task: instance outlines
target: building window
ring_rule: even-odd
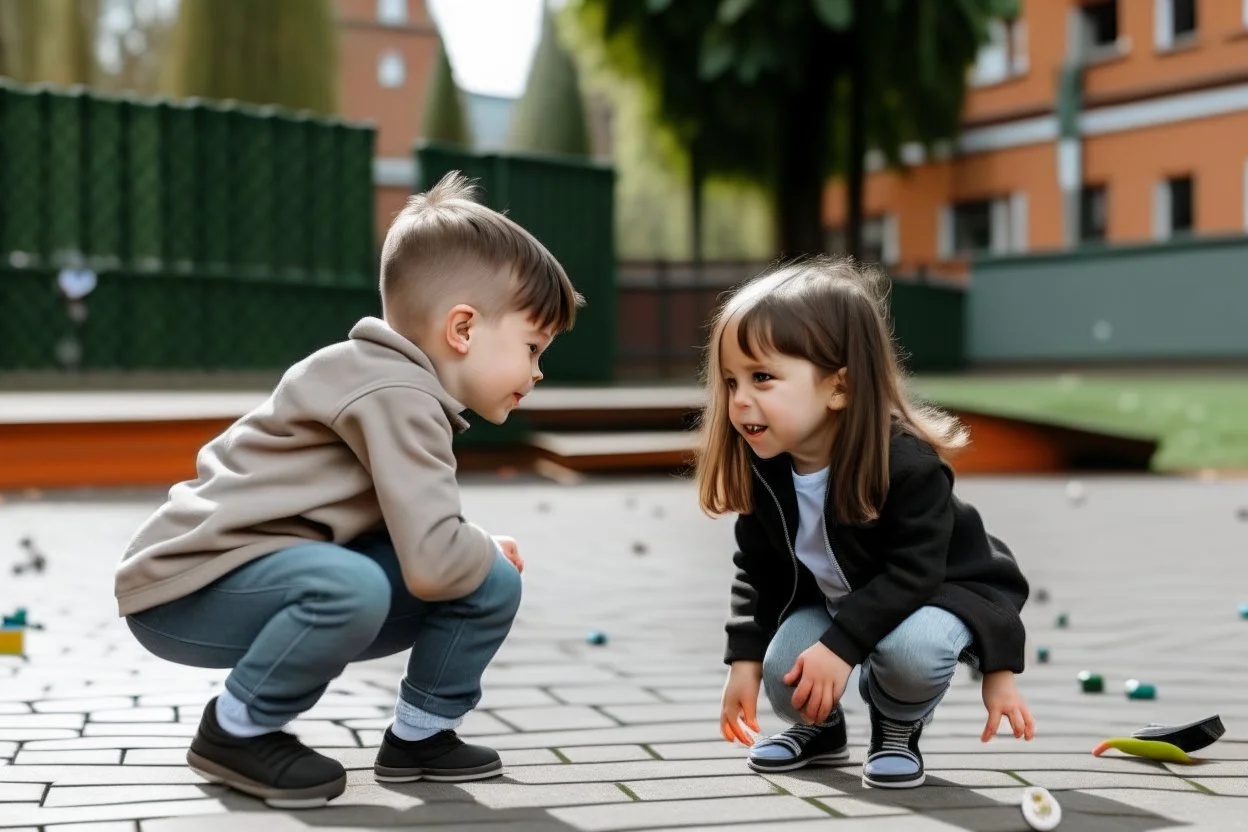
[[[1091,54],[1103,53],[1116,47],[1119,35],[1117,0],[1097,0],[1097,2],[1089,2],[1080,6],[1080,15],[1084,36],[1084,44]]]
[[[1173,9],[1172,26],[1173,37],[1178,38],[1188,35],[1194,34],[1197,28],[1196,7],[1196,0],[1171,0]]]
[[[1153,211],[1154,225],[1154,236],[1159,239],[1167,239],[1173,236],[1188,234],[1194,229],[1194,182],[1190,176],[1171,178],[1157,183],[1155,187]]]
[[[378,83],[384,88],[398,88],[404,85],[406,78],[406,68],[404,59],[401,53],[393,50],[388,50],[380,55],[378,61]]]
[[[970,83],[976,86],[983,86],[1001,82],[1026,73],[1028,65],[1026,47],[1026,26],[1023,20],[998,20],[990,21],[988,29],[989,40],[981,46],[977,54],[976,62],[971,70]]]
[[[1193,230],[1194,223],[1193,198],[1193,179],[1189,176],[1169,179],[1166,184],[1169,192],[1169,229],[1172,234],[1180,234],[1187,233]]]
[[[993,200],[978,200],[956,204],[953,209],[953,253],[958,256],[965,256],[988,251],[993,248]]]
[[[1079,205],[1080,242],[1101,242],[1106,239],[1107,225],[1106,188],[1102,185],[1086,186],[1081,189]]]
[[[404,25],[408,23],[408,15],[407,0],[377,0],[377,20],[384,25]]]
[[[881,217],[864,218],[861,229],[861,247],[860,258],[863,262],[894,266],[899,260],[896,217],[892,213]],[[847,250],[846,232],[844,226],[827,230],[825,244],[828,251],[834,254],[845,254]]]

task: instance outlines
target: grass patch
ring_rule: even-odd
[[[1160,444],[1151,466],[1158,471],[1194,470],[1203,468],[1248,469],[1248,376],[1159,373],[1131,377],[1072,373],[1018,377],[957,376],[920,376],[911,381],[915,395],[947,408],[973,410],[994,415],[1022,418],[1136,438],[1153,439]]]
[[[633,801],[640,801],[640,797],[628,787],[621,783],[616,783],[617,788],[626,795]]]

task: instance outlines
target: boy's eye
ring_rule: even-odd
[[[756,372],[752,374],[752,378],[755,383],[763,383],[772,379],[773,378],[769,373],[761,372]]]
[[[531,354],[536,354],[539,352],[539,348],[537,344],[532,343],[528,345]]]

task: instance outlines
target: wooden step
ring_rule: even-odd
[[[531,434],[528,443],[544,457],[571,469],[580,471],[618,469],[671,468],[687,466],[692,462],[698,435],[692,431],[585,432],[570,433],[546,431]]]

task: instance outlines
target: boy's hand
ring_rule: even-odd
[[[721,733],[728,742],[739,741],[748,747],[753,744],[753,740],[741,723],[757,734],[760,730],[756,718],[757,701],[762,678],[762,663],[750,661],[734,661],[732,665],[723,693],[721,711]]]
[[[984,674],[982,682],[982,693],[983,701],[988,712],[988,720],[981,738],[981,742],[987,743],[996,733],[1002,718],[1008,718],[1015,738],[1024,738],[1029,741],[1035,737],[1034,722],[1029,709],[1016,687],[1014,673],[1006,670]]]
[[[791,700],[793,707],[801,712],[804,718],[811,724],[818,724],[826,721],[834,707],[844,693],[852,667],[839,656],[819,641],[798,655],[795,665],[783,678],[784,684],[797,687]]]
[[[513,564],[519,573],[523,573],[524,565],[523,559],[519,555],[517,542],[514,538],[506,536],[493,536],[493,538],[501,550],[505,558]]]

